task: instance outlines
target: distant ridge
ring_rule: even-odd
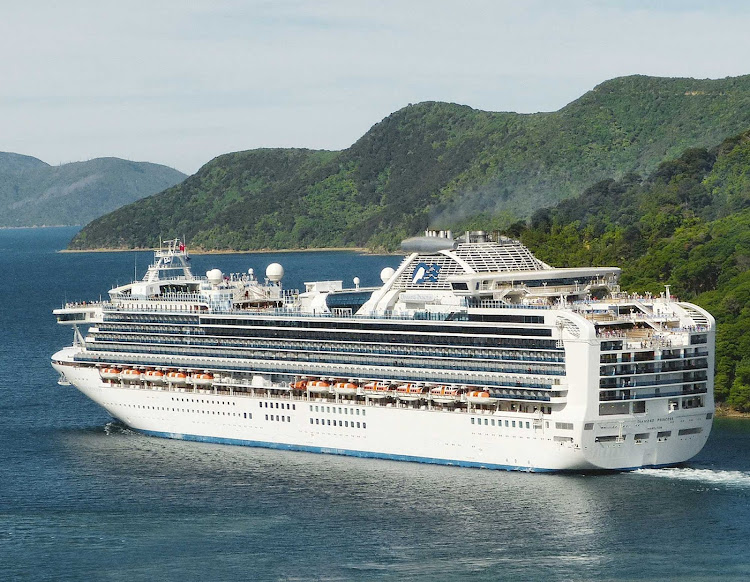
[[[155,246],[159,235],[187,235],[190,244],[208,249],[263,249],[358,246],[389,249],[428,226],[500,228],[543,207],[576,195],[598,180],[652,172],[663,160],[675,157],[688,147],[709,147],[750,127],[750,76],[713,80],[632,76],[604,82],[558,111],[528,115],[479,111],[463,105],[429,102],[404,107],[375,125],[351,147],[339,152],[300,150],[256,150],[227,154],[214,159],[181,184],[94,221],[74,238],[71,248]]]
[[[52,166],[34,157],[0,151],[0,207],[4,210],[0,215],[0,227],[51,225],[72,225],[85,224],[98,217],[124,205],[163,190],[183,180],[186,176],[177,170],[161,165],[144,162],[134,162],[112,157]]]

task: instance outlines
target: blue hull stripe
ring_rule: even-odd
[[[490,469],[511,471],[512,470],[530,472],[558,472],[561,470],[521,466],[486,463],[406,455],[389,454],[383,453],[336,448],[320,447],[293,444],[248,440],[197,435],[138,430],[144,434],[159,437],[191,441],[265,448],[349,456],[424,463],[453,466]]]

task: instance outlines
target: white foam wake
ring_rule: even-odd
[[[666,468],[662,469],[639,469],[634,473],[663,478],[701,482],[707,484],[722,485],[734,487],[750,488],[750,472],[705,469],[685,468]]]
[[[104,431],[107,436],[115,434],[130,434],[133,432],[122,424],[116,421],[111,421],[106,423],[104,427]]]

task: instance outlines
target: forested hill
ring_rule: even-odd
[[[186,175],[169,167],[145,162],[133,162],[116,158],[102,158],[81,162],[52,166],[36,158],[12,153],[0,152],[0,207],[3,211],[0,217],[0,226],[76,225],[83,224],[126,204],[163,190],[183,180]]]
[[[189,244],[207,249],[245,249],[362,246],[392,248],[402,239],[427,227],[498,226],[531,214],[535,209],[578,194],[593,182],[608,177],[619,178],[631,172],[650,173],[662,160],[676,156],[687,147],[708,146],[750,127],[750,76],[713,80],[671,79],[634,76],[607,81],[557,112],[527,115],[479,111],[465,106],[434,102],[409,105],[378,123],[351,147],[339,152],[296,150],[258,150],[229,154],[214,159],[181,184],[94,221],[72,241],[71,248],[156,246],[159,236],[187,235]]]
[[[627,291],[661,293],[666,282],[680,299],[693,301],[706,308],[716,317],[718,324],[716,390],[717,398],[740,410],[750,411],[750,302],[750,135],[748,131],[711,149],[690,149],[674,160],[662,163],[645,181],[634,175],[600,181],[575,198],[562,202],[554,208],[538,210],[528,223],[519,222],[507,229],[507,233],[520,239],[532,249],[539,258],[555,266],[614,265],[623,267],[622,285]]]

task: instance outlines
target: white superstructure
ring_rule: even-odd
[[[618,288],[618,267],[555,269],[538,260],[518,241],[474,231],[454,240],[450,232],[431,232],[403,243],[407,256],[397,270],[384,269],[382,287],[345,289],[340,281],[311,282],[301,293],[282,290],[283,267],[271,264],[262,283],[253,273],[225,275],[215,268],[201,278],[191,274],[184,245],[175,239],[158,251],[143,280],[112,289],[108,302],[69,305],[55,311],[60,324],[74,325],[74,343],[51,357],[62,383],[72,384],[126,425],[148,434],[203,441],[468,466],[539,471],[621,469],[670,465],[688,460],[701,450],[709,435],[713,419],[714,319],[704,309],[671,298],[668,287],[660,297],[627,295]]]

